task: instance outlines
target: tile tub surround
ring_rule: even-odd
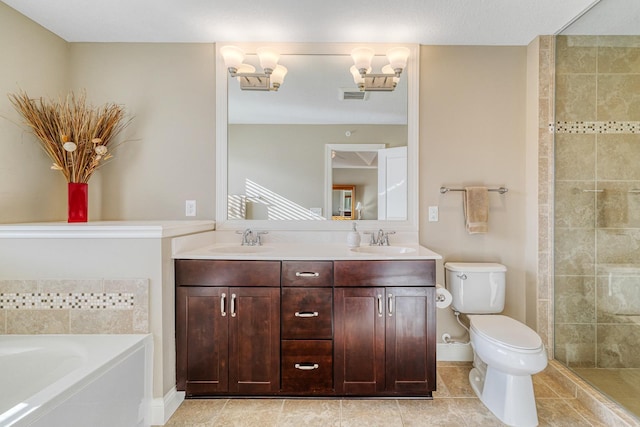
[[[0,280],[0,334],[136,334],[149,332],[149,281],[145,279],[106,279],[84,280]]]
[[[468,382],[468,375],[472,364],[465,362],[438,362],[438,391],[434,393],[433,400],[392,399],[386,400],[268,399],[187,399],[167,423],[166,427],[189,426],[270,426],[279,427],[304,425],[309,427],[414,426],[418,427],[435,426],[504,426],[501,422],[491,414],[475,395]],[[552,367],[533,377],[540,426],[638,426],[622,418],[609,418],[606,423],[600,421],[580,402],[575,389],[553,376]]]

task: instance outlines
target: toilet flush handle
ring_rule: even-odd
[[[462,273],[464,274],[460,274],[456,276],[462,280],[466,280],[467,278],[466,274]]]

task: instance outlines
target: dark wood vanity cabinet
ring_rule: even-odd
[[[176,281],[177,285],[176,306],[177,388],[185,391],[188,396],[226,394],[254,395],[278,393],[280,386],[280,262],[266,261],[235,261],[177,260],[176,265]]]
[[[335,328],[334,342],[335,350],[335,388],[337,394],[350,395],[430,396],[435,389],[436,374],[435,369],[436,323],[435,300],[435,263],[431,261],[336,261],[334,290]]]
[[[362,396],[430,396],[435,387],[436,314],[435,309],[435,260],[378,261],[252,261],[176,260],[177,301],[176,305],[177,389],[186,391],[187,396],[224,395]]]

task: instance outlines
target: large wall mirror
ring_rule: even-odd
[[[334,215],[345,207],[332,205],[346,200],[335,197],[334,186],[354,186],[351,218],[357,218],[356,206],[360,207],[359,218],[368,226],[417,231],[418,74],[419,50],[416,45],[404,45],[410,49],[409,60],[394,91],[360,92],[349,70],[353,63],[350,53],[358,44],[268,44],[281,55],[279,61],[288,71],[278,91],[241,90],[238,79],[229,75],[220,54],[221,44],[216,46],[217,140],[216,222],[219,229],[236,229],[250,227],[269,229],[340,230],[350,226],[344,222],[346,215]],[[373,72],[378,74],[387,61],[384,52],[397,45],[366,45],[375,50]],[[244,62],[261,70],[256,51],[258,44],[230,43],[246,51]],[[378,208],[387,205],[390,214]],[[403,152],[404,158],[389,153]],[[392,184],[384,184],[391,178],[397,180]]]

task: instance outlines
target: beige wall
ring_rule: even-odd
[[[422,46],[421,50],[420,117],[419,207],[420,215],[420,243],[443,255],[444,261],[481,261],[500,262],[507,266],[507,296],[505,313],[521,321],[526,321],[525,248],[527,234],[525,218],[526,194],[525,163],[526,75],[527,47],[437,46]],[[464,228],[462,204],[462,193],[455,193],[439,194],[439,186],[461,187],[473,184],[481,184],[493,187],[504,185],[510,190],[504,195],[490,193],[489,232],[484,235],[469,235]],[[448,332],[455,336],[462,332],[450,311],[438,310],[438,333]],[[439,206],[439,222],[427,222],[428,206]],[[438,281],[444,284],[443,269],[438,270]]]
[[[115,102],[124,104],[128,112],[134,116],[133,122],[124,132],[123,137],[132,141],[122,144],[115,153],[115,159],[102,169],[102,216],[102,220],[185,219],[185,199],[197,200],[197,216],[189,219],[209,219],[215,216],[215,73],[214,46],[210,44],[164,44],[72,43],[70,56],[71,88],[86,88],[93,103]]]
[[[0,2],[0,115],[0,223],[61,220],[66,218],[66,193],[65,180],[61,173],[50,170],[51,162],[33,137],[22,131],[21,119],[9,101],[7,94],[24,90],[33,97],[46,96],[55,98],[66,92],[68,81],[69,45],[63,40]]]

